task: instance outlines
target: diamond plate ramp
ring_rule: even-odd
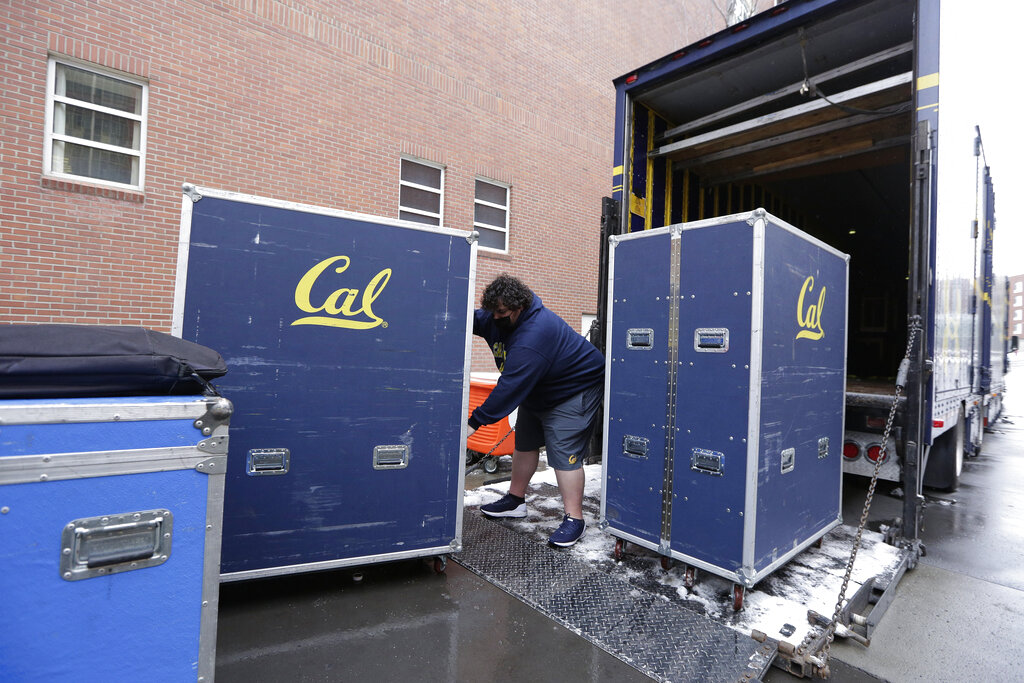
[[[455,561],[611,654],[657,680],[681,683],[685,681],[731,682],[756,680],[766,671],[774,655],[773,649],[701,615],[600,572],[562,552],[537,543],[497,523],[467,510],[463,523],[463,551],[452,556]]]

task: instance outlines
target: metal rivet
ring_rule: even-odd
[[[48,456],[44,456],[42,460],[43,460],[44,463],[48,463],[51,461],[51,457],[47,455]]]
[[[40,481],[45,481],[48,479],[48,475],[47,474],[43,474],[39,476]]]
[[[0,514],[8,514],[10,510],[8,506],[3,506],[5,507],[0,508]]]

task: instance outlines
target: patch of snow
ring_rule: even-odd
[[[602,466],[585,465],[584,515],[589,527],[578,543],[563,551],[597,571],[601,571],[626,583],[637,597],[653,594],[703,614],[746,635],[756,628],[771,637],[798,645],[814,628],[808,623],[807,612],[813,610],[831,619],[857,530],[842,524],[826,534],[821,548],[809,547],[746,592],[741,612],[732,611],[732,580],[698,569],[696,584],[688,590],[684,584],[683,563],[673,561],[668,572],[661,568],[662,557],[655,551],[628,542],[622,561],[616,562],[613,555],[616,538],[598,528],[602,482]],[[543,544],[562,520],[562,506],[553,469],[540,470],[533,478],[527,492],[528,516],[522,519],[507,519],[499,522]],[[888,581],[900,562],[900,550],[884,543],[882,534],[865,529],[845,598],[849,599],[864,582],[877,575]],[[505,481],[465,492],[465,505],[470,509],[497,499],[508,492],[509,483]],[[780,633],[786,624],[795,626],[795,632],[787,637]],[[466,514],[480,514],[474,508]]]

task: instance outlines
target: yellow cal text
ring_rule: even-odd
[[[340,274],[347,270],[352,260],[348,256],[340,255],[324,259],[306,272],[297,284],[294,297],[295,305],[305,313],[314,314],[322,313],[326,315],[312,315],[296,319],[291,325],[316,325],[361,330],[371,329],[380,326],[387,327],[387,323],[373,312],[373,304],[383,291],[391,276],[392,270],[387,268],[380,271],[361,289],[344,287],[336,289],[319,305],[315,305],[311,300],[313,286],[322,278],[327,280],[326,272],[333,267],[333,273]]]
[[[799,295],[797,305],[797,323],[801,330],[796,334],[796,339],[803,339],[818,340],[824,337],[821,320],[826,292],[826,287],[821,287],[816,304],[809,304],[805,309],[805,297],[814,290],[814,276],[808,276],[804,282]]]

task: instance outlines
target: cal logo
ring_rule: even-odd
[[[324,274],[330,269],[336,274],[343,274],[348,268],[352,260],[343,254],[325,259],[308,270],[299,281],[295,291],[295,305],[305,313],[316,314],[296,319],[291,325],[316,325],[361,330],[371,329],[379,326],[387,327],[388,323],[374,313],[373,305],[388,283],[392,272],[389,268],[381,270],[361,289],[343,287],[336,289],[321,303],[315,305],[311,300],[313,286],[320,280],[329,280],[329,276]]]
[[[496,360],[497,367],[499,372],[503,372],[504,364],[507,354],[503,343],[499,341],[494,343],[491,348],[492,354]]]
[[[801,330],[796,334],[796,339],[803,339],[818,340],[824,337],[821,318],[826,294],[826,287],[821,287],[817,294],[817,303],[808,303],[813,300],[815,280],[813,276],[808,276],[804,282],[799,295],[797,305],[797,323]]]

